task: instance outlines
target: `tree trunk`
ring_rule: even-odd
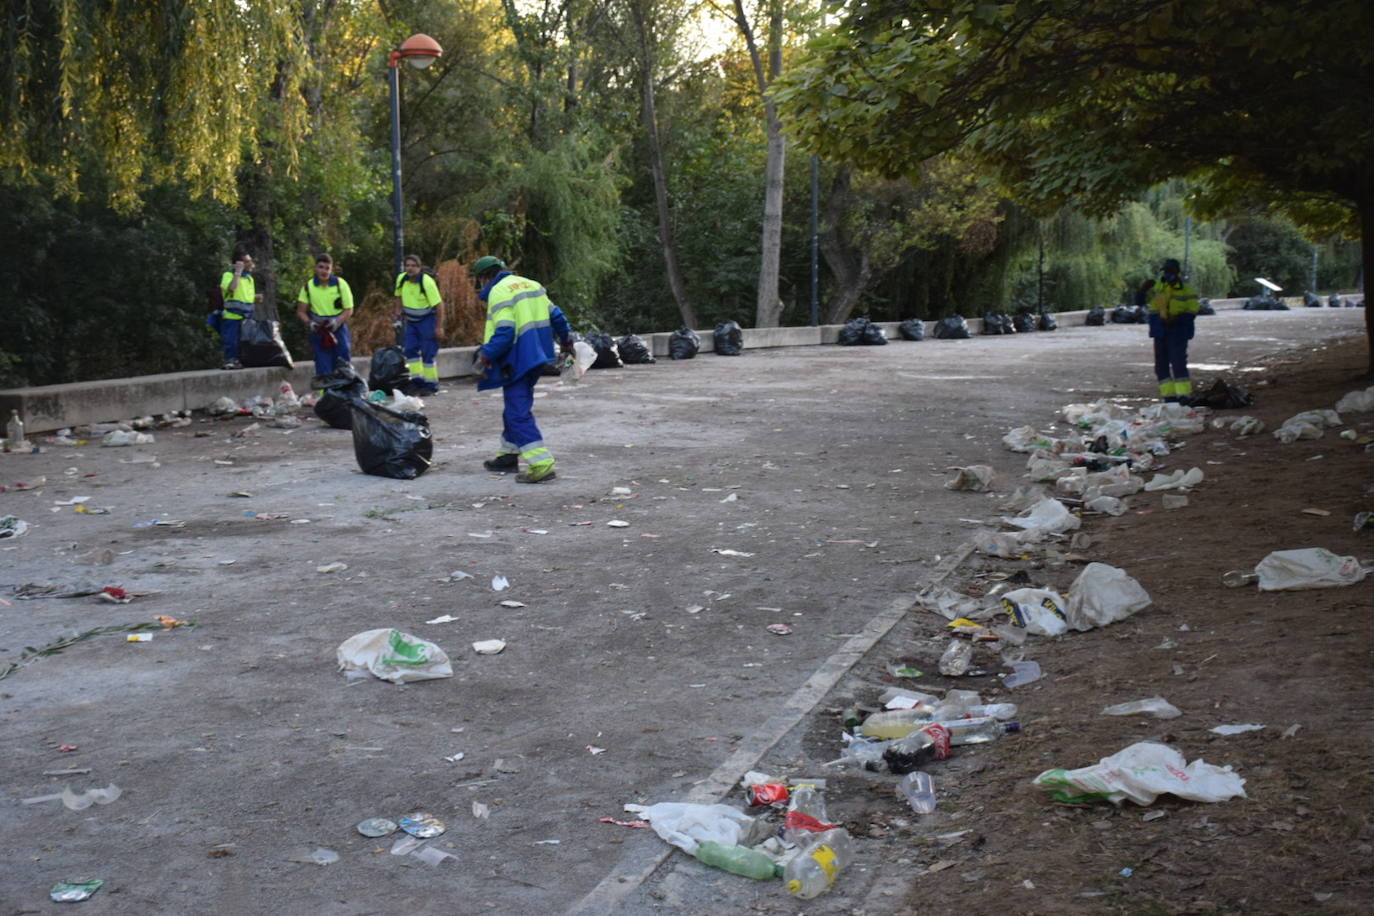
[[[742,0],[734,0],[735,19],[748,49],[755,73],[756,81],[765,110],[767,137],[767,159],[765,179],[765,200],[762,227],[760,272],[758,280],[755,327],[778,327],[783,306],[778,294],[779,287],[785,143],[776,108],[767,93],[772,80],[780,74],[783,19],[782,0],[769,0],[768,68],[766,73],[752,28],[744,11]]]
[[[684,326],[693,329],[698,328],[698,318],[681,273],[675,250],[675,238],[660,137],[657,126],[654,81],[654,56],[650,45],[648,28],[639,2],[632,6],[640,49],[640,75],[642,86],[642,114],[648,149],[659,231],[659,238],[667,278]]]
[[[250,226],[236,234],[237,246],[248,250],[254,260],[255,287],[262,300],[254,309],[255,319],[279,320],[277,305],[277,282],[275,274],[273,237],[271,231],[273,211],[270,186],[264,162],[247,163],[240,169],[240,207],[249,216]]]
[[[847,166],[839,166],[826,203],[825,224],[820,241],[821,251],[834,277],[833,294],[825,306],[823,321],[827,324],[837,324],[846,322],[871,277],[871,267],[866,251],[853,244],[844,228],[843,217],[851,202],[850,185],[852,170]]]
[[[1370,269],[1374,264],[1374,187],[1359,203],[1361,226],[1361,249],[1362,277],[1366,279],[1370,276]],[[1374,308],[1368,303],[1363,286],[1360,291],[1365,302],[1365,321],[1369,359],[1368,375],[1374,376]]]

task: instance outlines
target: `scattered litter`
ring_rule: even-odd
[[[641,816],[662,839],[690,854],[694,854],[700,842],[708,841],[737,846],[753,825],[755,819],[731,806],[720,804],[704,804],[680,802],[661,802],[650,806],[626,803],[625,810]]]
[[[1189,500],[1188,496],[1180,494],[1166,494],[1161,498],[1162,507],[1167,510],[1177,509],[1185,507],[1189,504]]]
[[[447,614],[445,614],[438,617],[425,621],[426,623],[431,625],[452,622],[460,619]]]
[[[1156,696],[1150,698],[1108,706],[1101,711],[1102,715],[1116,716],[1147,715],[1161,719],[1171,719],[1182,715],[1181,711],[1175,707],[1162,697]]]
[[[612,488],[610,495],[614,497],[626,497],[631,496],[633,491],[627,487],[617,486]]]
[[[1205,475],[1200,468],[1194,467],[1186,471],[1180,470],[1167,474],[1156,474],[1144,487],[1145,491],[1156,491],[1168,489],[1183,489],[1193,487],[1202,482]]]
[[[343,571],[348,569],[348,565],[341,562],[334,562],[326,565],[317,567],[316,572],[324,574],[329,574]]]
[[[448,762],[455,763],[465,759],[465,752],[459,752],[450,756],[445,756],[443,759]]]
[[[619,826],[644,829],[649,829],[651,825],[647,821],[639,820],[629,821],[619,820],[609,817],[600,817],[596,820],[601,823],[607,823]]]
[[[1300,723],[1295,723],[1283,731],[1280,736],[1281,739],[1290,739],[1296,736],[1297,732],[1303,727]]]
[[[506,646],[506,642],[499,639],[492,639],[490,640],[477,641],[472,644],[473,649],[479,654],[487,655],[498,654],[503,651]]]
[[[423,846],[413,851],[412,856],[432,866],[436,866],[446,859],[457,857],[453,854],[432,846]]]
[[[23,535],[28,529],[28,523],[24,522],[13,515],[6,515],[0,518],[0,539],[15,538]]]
[[[446,824],[430,813],[417,811],[402,817],[399,821],[400,828],[406,833],[413,837],[421,839],[428,839],[443,834],[446,830]]]
[[[491,583],[492,590],[498,592],[505,590],[509,587],[509,582],[505,576],[497,574],[493,577]]]
[[[1301,513],[1318,517],[1327,517],[1331,515],[1331,511],[1318,508],[1305,508],[1301,510]]]
[[[952,639],[947,646],[938,663],[938,669],[943,676],[958,676],[966,674],[972,665],[973,657],[973,647],[971,643],[960,639]]]
[[[153,638],[153,634],[149,633],[135,633],[126,635],[126,642],[150,642]]]
[[[522,608],[527,606],[525,603],[517,600],[507,599],[499,602],[500,606],[508,608]]]
[[[738,557],[747,558],[755,556],[750,552],[744,552],[732,549],[711,548],[711,552],[715,553],[722,556],[731,557]]]
[[[471,812],[474,818],[480,820],[485,820],[489,818],[490,812],[490,808],[487,804],[474,800],[471,805]]]
[[[153,434],[120,430],[116,429],[105,434],[101,440],[101,445],[107,447],[121,447],[137,445],[151,444],[155,441]]]
[[[1003,686],[1009,688],[1021,686],[1038,681],[1042,676],[1042,672],[1038,662],[1031,660],[1019,660],[1008,663],[1008,667],[1012,668],[1012,673],[1003,676]]]
[[[953,468],[957,472],[955,477],[946,483],[946,488],[953,490],[961,490],[975,492],[983,492],[989,488],[994,477],[994,471],[990,466],[982,465]]]
[[[776,635],[788,635],[792,633],[793,629],[790,625],[783,623],[770,624],[766,627],[767,631]]]
[[[381,679],[398,684],[427,679],[451,677],[453,672],[448,656],[435,644],[392,628],[381,628],[358,633],[346,640],[337,649],[338,668],[349,678],[364,677],[368,672]]]
[[[1151,804],[1159,795],[1168,793],[1191,801],[1216,802],[1235,797],[1245,797],[1243,786],[1246,780],[1235,774],[1230,767],[1218,767],[1196,759],[1190,765],[1177,750],[1166,745],[1150,742],[1140,742],[1129,746],[1094,765],[1074,770],[1048,769],[1034,779],[1033,784],[1048,791],[1055,801],[1068,804],[1080,804],[1105,801],[1118,805],[1128,799],[1142,806]]]
[[[1261,724],[1230,724],[1226,725],[1219,725],[1208,730],[1211,732],[1220,735],[1233,735],[1257,730],[1261,730],[1266,727]]]
[[[1354,556],[1340,556],[1322,548],[1306,548],[1271,552],[1255,567],[1259,590],[1291,590],[1351,585],[1362,581],[1368,572]]]
[[[49,895],[51,900],[58,902],[80,902],[88,899],[99,890],[104,883],[103,879],[77,879],[77,880],[59,882],[52,887]]]
[[[630,526],[629,522],[622,520],[611,519],[606,523],[608,527],[619,528],[626,528]]]
[[[1166,811],[1157,809],[1146,813],[1141,817],[1142,821],[1150,821],[1165,817],[1167,813]]]
[[[299,856],[288,857],[287,861],[305,864],[313,864],[324,866],[337,862],[340,856],[336,851],[321,847],[308,854]]]
[[[471,574],[460,570],[455,570],[448,575],[448,581],[458,581],[475,577]]]
[[[1068,603],[1065,612],[1068,625],[1079,632],[1119,621],[1150,605],[1151,599],[1143,587],[1121,569],[1106,564],[1093,562],[1088,564],[1070,587]]]
[[[398,829],[398,823],[386,818],[370,818],[359,822],[356,826],[357,832],[365,837],[376,838],[389,835]]]
[[[78,795],[69,787],[64,788],[63,792],[21,799],[21,803],[27,805],[56,800],[60,800],[67,809],[76,811],[85,810],[94,804],[105,805],[112,803],[122,795],[121,788],[112,783],[103,788],[92,788]]]
[[[592,755],[595,756],[605,752],[606,748],[588,744],[585,749]]]
[[[1064,598],[1057,593],[1049,589],[1021,588],[1004,593],[1001,600],[1001,609],[1011,616],[1016,625],[1034,634],[1049,636],[1063,635],[1068,629]]]

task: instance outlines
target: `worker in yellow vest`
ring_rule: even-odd
[[[404,319],[403,347],[414,390],[420,393],[438,394],[437,354],[444,327],[444,305],[435,277],[424,268],[418,255],[411,254],[404,257],[404,271],[397,275],[394,286],[396,319]]]
[[[349,324],[354,305],[351,289],[346,280],[334,274],[334,264],[331,254],[322,253],[316,256],[314,276],[301,287],[297,303],[297,317],[305,325],[314,359],[316,377],[328,375],[345,366],[351,366],[351,335]]]
[[[1179,261],[1171,258],[1163,261],[1161,281],[1154,286],[1150,301],[1149,334],[1154,344],[1155,368],[1160,393],[1166,402],[1187,404],[1191,402],[1192,388],[1188,367],[1188,342],[1194,337],[1194,321],[1200,305],[1197,290],[1183,280]]]
[[[223,308],[218,327],[221,335],[224,362],[222,369],[233,370],[244,368],[239,358],[242,320],[253,317],[255,303],[261,301],[261,297],[257,292],[252,271],[254,264],[252,256],[245,250],[237,250],[231,270],[224,272],[221,278],[220,285]]]
[[[502,387],[504,404],[502,439],[497,457],[483,461],[487,470],[505,473],[518,470],[519,461],[523,459],[527,468],[515,478],[520,483],[541,483],[555,478],[554,457],[547,448],[532,413],[535,386],[546,364],[555,358],[554,342],[555,334],[565,354],[573,351],[572,329],[562,311],[550,301],[541,283],[513,274],[499,258],[489,255],[479,258],[472,271],[482,286],[478,297],[488,305],[483,343],[476,355],[484,373],[478,384],[479,391]]]

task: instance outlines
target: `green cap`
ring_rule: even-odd
[[[474,274],[480,276],[494,269],[506,268],[505,262],[495,256],[487,255],[478,259],[473,267]]]

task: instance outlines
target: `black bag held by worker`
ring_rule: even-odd
[[[920,319],[913,318],[904,320],[899,324],[898,332],[903,339],[910,341],[920,341],[924,339],[925,335],[925,323]]]
[[[403,391],[409,385],[410,375],[404,351],[399,347],[385,347],[374,352],[369,366],[368,387],[372,390],[381,390],[391,393],[398,389]]]
[[[240,343],[240,361],[244,367],[280,367],[288,369],[294,368],[292,358],[281,337],[278,322],[270,320],[246,318],[241,320]]]
[[[742,353],[743,345],[743,330],[736,321],[728,321],[717,325],[714,331],[714,351],[717,355],[728,356],[737,356]]]
[[[934,336],[938,339],[969,339],[971,335],[967,321],[961,314],[939,319],[934,328]]]
[[[1043,332],[1057,330],[1058,324],[1052,313],[1046,312],[1041,312],[1038,317],[1038,329]]]
[[[597,355],[590,368],[597,369],[621,368],[623,364],[615,341],[610,335],[602,333],[589,333],[586,338],[586,342],[594,348]]]
[[[698,354],[700,347],[700,337],[691,329],[683,327],[671,333],[669,341],[669,355],[671,360],[679,360],[692,359]]]
[[[637,335],[629,334],[619,340],[617,346],[620,357],[624,364],[651,364],[657,362],[646,342]]]
[[[315,378],[315,385],[324,389],[314,407],[315,415],[335,429],[351,429],[353,424],[350,404],[352,400],[366,399],[368,392],[367,384],[349,367],[345,367],[333,373]]]
[[[422,414],[412,411],[400,411],[359,398],[348,401],[351,410],[355,456],[362,471],[371,475],[407,480],[416,478],[430,468],[433,451],[433,443],[427,418]]]
[[[1105,322],[1106,312],[1104,306],[1096,306],[1089,310],[1084,320],[1085,326],[1104,326]]]

